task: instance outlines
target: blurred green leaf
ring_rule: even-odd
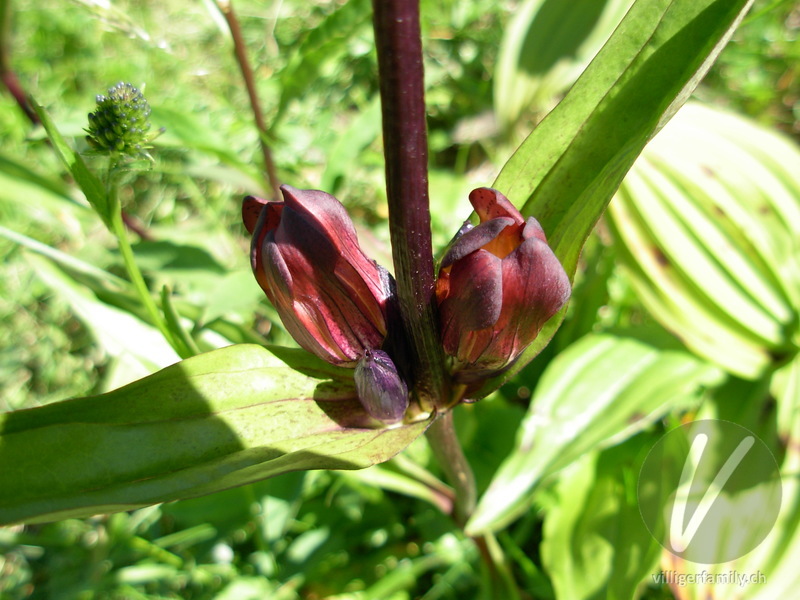
[[[323,67],[339,68],[349,43],[361,29],[367,29],[371,21],[370,3],[366,0],[352,0],[341,5],[315,27],[311,29],[283,68],[272,76],[281,83],[281,95],[278,111],[281,115],[292,100],[302,97],[306,91],[320,76]]]
[[[320,189],[326,190],[330,193],[335,194],[342,178],[346,178],[351,171],[357,159],[364,149],[375,141],[381,133],[381,108],[379,96],[375,95],[370,103],[361,109],[346,131],[341,134],[326,152],[327,159],[320,183]]]
[[[777,422],[777,428],[784,444],[792,435],[792,429],[798,413],[800,413],[800,353],[790,361],[772,374],[770,382],[770,393],[777,401],[778,409]]]
[[[640,341],[604,334],[587,336],[562,352],[547,366],[534,393],[528,414],[520,427],[514,449],[502,464],[467,525],[470,535],[501,528],[520,515],[529,504],[532,490],[547,476],[565,467],[586,452],[611,445],[646,427],[666,412],[694,403],[704,387],[719,384],[721,371],[681,351],[664,351]]]
[[[154,105],[151,109],[151,117],[154,123],[165,128],[164,134],[157,138],[158,144],[167,147],[191,148],[216,156],[221,162],[229,164],[240,164],[240,159],[236,156],[211,124],[203,122],[201,117],[185,110],[174,109],[166,106]]]
[[[795,352],[800,342],[800,150],[788,141],[740,117],[691,103],[653,140],[631,170],[610,207],[610,220],[620,254],[640,298],[654,317],[695,352],[739,376],[757,379],[771,363]]]
[[[172,302],[171,292],[168,286],[162,286],[160,297],[162,310],[164,314],[167,330],[173,335],[175,339],[178,339],[189,352],[191,356],[201,353],[194,340],[181,322],[180,316],[177,312]]]
[[[7,187],[15,183],[21,187],[38,189],[42,196],[65,202],[82,208],[86,207],[76,203],[69,195],[69,188],[62,182],[42,175],[34,171],[24,164],[0,153],[0,173],[3,183],[0,187],[0,198],[7,201],[19,200],[19,196],[15,198]]]
[[[535,112],[549,109],[558,96],[573,83],[612,33],[634,0],[581,0],[570,2],[559,0],[526,0],[516,9],[503,38],[495,74],[494,93],[494,109],[500,123],[506,129],[513,126],[524,110]]]
[[[452,507],[452,498],[441,493],[429,486],[403,473],[391,470],[381,465],[376,465],[371,468],[346,474],[345,477],[349,479],[356,479],[367,484],[427,502],[440,509],[443,514],[449,514]]]
[[[216,600],[261,600],[265,598],[274,598],[274,587],[265,577],[240,577],[224,588],[220,593],[215,596]]]
[[[91,331],[99,346],[110,355],[117,358],[125,358],[129,369],[125,382],[150,374],[155,370],[177,362],[180,358],[156,329],[129,313],[100,301],[92,292],[81,285],[51,262],[35,255],[28,255],[27,260],[40,279],[56,293],[65,299],[78,317]]]
[[[87,167],[81,156],[70,147],[60,133],[45,109],[33,101],[33,106],[43,125],[50,141],[58,156],[70,173],[90,204],[101,218],[106,226],[111,230],[111,212],[113,208],[109,203],[109,199],[104,185]]]
[[[199,271],[210,273],[220,276],[226,272],[225,268],[204,248],[186,243],[180,244],[167,240],[143,241],[133,245],[138,263],[144,271],[173,271],[183,274]]]
[[[657,567],[662,548],[646,528],[639,511],[636,492],[636,478],[641,467],[643,440],[634,438],[623,445],[584,456],[562,475],[553,492],[552,505],[546,510],[542,546],[542,561],[551,578],[558,598],[567,598],[571,600],[606,599],[627,600],[636,597],[636,590],[642,580]]]
[[[542,225],[552,248],[572,278],[583,244],[625,175],[645,145],[686,100],[729,39],[753,0],[637,0],[608,41],[561,102],[535,129],[505,165],[493,185],[512,200],[526,216],[534,215]],[[550,321],[512,369],[486,384],[476,396],[483,395],[496,388],[526,364],[547,345],[565,314],[564,310]]]
[[[52,247],[19,233],[0,226],[0,236],[16,243],[42,256],[49,258],[54,262],[75,272],[86,275],[96,280],[109,282],[118,287],[130,286],[130,283],[94,265],[81,260]]]
[[[301,351],[241,344],[193,357],[113,392],[0,415],[0,523],[42,521],[126,510],[160,502],[206,494],[292,471],[312,469],[360,469],[390,459],[426,429],[427,420],[392,428],[380,427],[366,415],[354,395],[351,372],[328,365]]]

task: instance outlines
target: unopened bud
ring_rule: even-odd
[[[286,329],[302,347],[332,364],[353,368],[367,349],[381,347],[387,335],[387,304],[394,301],[389,273],[366,256],[359,246],[355,228],[341,203],[330,194],[313,190],[300,190],[284,185],[281,189],[285,201],[277,202],[248,197],[243,204],[243,219],[248,230],[253,236],[251,247],[251,264],[255,277],[276,309]]]
[[[509,367],[537,336],[544,323],[563,307],[571,294],[570,281],[559,261],[547,243],[545,235],[538,221],[531,217],[526,220],[507,198],[495,189],[480,188],[470,193],[470,200],[482,222],[474,227],[464,226],[442,260],[436,291],[442,326],[441,335],[445,351],[452,358],[456,380],[465,383],[485,379]]]
[[[402,420],[409,403],[407,385],[400,376],[393,362],[387,353],[380,350],[366,350],[364,355],[355,368],[355,384],[359,399],[365,410],[374,418],[386,423],[392,423]]]
[[[109,89],[106,96],[100,95],[96,97],[96,110],[88,115],[89,124],[86,139],[97,152],[117,152],[124,155],[137,156],[144,154],[148,140],[146,134],[150,127],[149,117],[151,110],[147,101],[139,90],[129,83],[121,82]]]

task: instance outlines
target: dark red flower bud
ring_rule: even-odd
[[[389,355],[380,350],[366,350],[363,357],[357,364],[354,375],[357,394],[362,405],[372,417],[386,423],[393,423],[401,420],[409,404],[407,386],[399,374]]]
[[[243,220],[252,237],[251,263],[256,279],[278,312],[284,325],[300,346],[332,364],[354,367],[368,349],[381,347],[387,334],[387,304],[392,296],[389,273],[366,256],[360,248],[354,226],[341,203],[334,197],[322,191],[300,190],[285,185],[281,187],[284,202],[272,202],[252,197],[246,198],[243,205]]]
[[[436,291],[440,314],[442,340],[446,353],[454,358],[454,371],[458,381],[469,382],[487,377],[511,365],[537,336],[541,328],[568,300],[571,292],[570,282],[562,266],[548,245],[542,228],[533,217],[526,220],[504,195],[490,188],[479,188],[470,193],[470,200],[482,222],[476,227],[463,227],[442,260]]]

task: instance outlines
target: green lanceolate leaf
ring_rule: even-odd
[[[637,501],[636,481],[649,443],[656,441],[635,437],[624,444],[582,457],[563,475],[546,500],[542,548],[542,562],[549,575],[558,597],[574,600],[634,598],[641,581],[657,567],[662,548],[647,529],[642,519]]]
[[[632,0],[612,0],[608,2],[598,2],[594,0],[578,0],[571,2],[556,0],[526,0],[516,10],[503,37],[494,80],[494,109],[500,123],[506,128],[513,126],[523,111],[538,112],[550,108],[555,99],[575,81],[613,31],[632,4]]]
[[[34,102],[33,105],[58,156],[64,164],[84,194],[88,202],[101,218],[107,227],[111,228],[111,213],[112,209],[104,185],[87,167],[81,156],[70,147],[60,133],[45,109]]]
[[[567,348],[546,369],[533,396],[529,411],[520,428],[514,448],[500,467],[467,525],[470,534],[499,529],[520,515],[529,506],[531,493],[543,479],[568,465],[585,453],[621,440],[646,427],[666,412],[697,401],[705,387],[718,384],[722,375],[720,370],[681,351],[664,351],[637,340],[609,335],[589,335]]]
[[[156,503],[206,494],[288,472],[311,469],[359,469],[390,459],[426,429],[428,421],[386,428],[368,418],[353,394],[352,372],[327,365],[302,351],[238,344],[188,359],[115,391],[98,396],[72,399],[42,407],[0,415],[0,523],[43,521],[131,509]]]
[[[800,151],[776,134],[763,129],[745,119],[691,103],[648,146],[626,178],[608,213],[619,251],[636,291],[649,311],[693,351],[741,377],[756,379],[774,362],[794,353],[800,343],[800,280]]]
[[[493,185],[517,205],[525,216],[533,215],[540,221],[551,245],[570,276],[574,273],[583,244],[625,175],[645,145],[686,100],[726,43],[750,6],[753,0],[638,0],[586,70],[555,109],[539,124],[506,164]],[[563,318],[563,311],[548,323],[514,368],[486,385],[476,396],[485,395],[527,364],[549,341]]]

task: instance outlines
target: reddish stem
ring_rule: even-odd
[[[268,181],[274,200],[281,199],[280,184],[270,149],[267,143],[268,130],[264,119],[256,88],[253,72],[248,60],[246,48],[238,20],[233,10],[232,0],[217,0],[217,4],[226,20],[229,27],[234,45],[234,53],[243,77],[258,133]]]
[[[375,34],[379,68],[388,204],[394,267],[402,318],[413,354],[412,368],[418,396],[425,409],[444,404],[447,397],[443,355],[439,340],[435,299],[435,280],[431,237],[427,169],[427,142],[422,53],[418,0],[373,0]]]

